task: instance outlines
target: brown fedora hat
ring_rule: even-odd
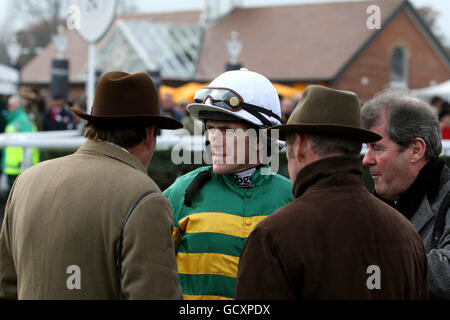
[[[279,129],[280,140],[285,140],[286,133],[291,132],[307,133],[347,138],[364,143],[379,141],[382,137],[371,131],[362,129],[361,124],[361,117],[360,106],[357,95],[353,92],[336,90],[321,86],[315,85],[311,85],[305,89],[299,102],[286,123],[288,124],[273,126],[267,130]]]
[[[183,126],[179,121],[161,115],[158,96],[155,86],[149,75],[143,72],[133,74],[117,71],[113,71],[105,74],[101,77],[97,85],[93,104],[90,115],[84,112],[84,111],[75,107],[70,109],[73,113],[83,119],[94,122],[113,123],[117,125],[133,126],[138,125],[155,125],[159,128],[166,129],[177,129]]]

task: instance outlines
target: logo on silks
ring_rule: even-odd
[[[251,182],[251,175],[242,177],[235,175],[235,179],[236,179],[238,185],[242,187],[251,187],[252,183]]]

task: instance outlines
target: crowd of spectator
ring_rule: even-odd
[[[84,99],[80,99],[71,101],[66,101],[63,96],[52,96],[47,99],[41,95],[38,91],[27,87],[22,87],[17,95],[6,96],[4,95],[0,96],[0,133],[21,133],[56,130],[71,130],[76,129],[80,121],[69,109],[72,105],[76,105],[81,108],[86,109]],[[31,153],[27,153],[25,148],[16,146],[9,146],[0,150],[1,154],[1,163],[0,172],[6,176],[6,190],[8,193],[17,176],[26,168],[40,161],[40,150],[33,148]]]

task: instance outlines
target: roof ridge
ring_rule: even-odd
[[[122,14],[116,15],[116,19],[124,19],[124,20],[128,19],[132,19],[138,17],[143,18],[147,17],[160,16],[178,14],[192,14],[201,13],[202,10],[198,9],[200,10],[190,10],[170,11],[152,12],[132,13]]]
[[[236,9],[241,9],[245,10],[250,9],[259,9],[274,8],[281,7],[279,8],[290,7],[311,6],[334,5],[343,5],[356,4],[360,5],[362,3],[366,3],[375,4],[373,0],[360,0],[356,1],[350,0],[330,0],[327,2],[316,2],[294,3],[278,4],[257,6],[257,5],[244,7],[240,6],[237,6]],[[383,0],[383,2],[396,2],[399,4],[395,6],[397,7],[408,0]],[[310,0],[308,1],[314,1]]]

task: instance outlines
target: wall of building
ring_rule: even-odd
[[[389,87],[391,62],[391,55],[395,46],[400,45],[406,48],[409,54],[409,88],[413,89],[425,87],[429,86],[432,81],[439,83],[450,78],[450,67],[446,65],[430,42],[419,29],[406,9],[400,12],[355,60],[345,71],[335,84],[334,82],[331,86],[337,89],[354,91],[363,99],[367,99],[373,96],[377,92],[385,88]],[[361,81],[362,77],[367,77],[368,82],[365,86]]]

